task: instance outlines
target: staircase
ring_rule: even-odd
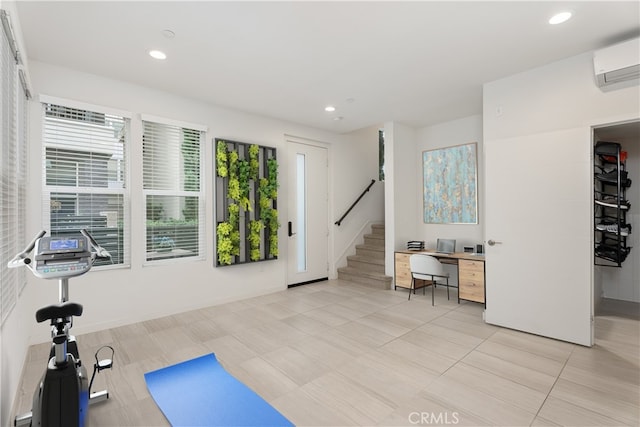
[[[356,245],[356,254],[347,256],[347,267],[338,268],[338,279],[354,282],[374,288],[379,289],[391,289],[392,278],[385,275],[385,229],[384,224],[373,224],[371,228],[371,234],[364,234],[364,244],[360,245]]]

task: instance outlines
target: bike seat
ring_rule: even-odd
[[[56,319],[65,318],[72,316],[81,316],[83,311],[83,307],[81,304],[67,301],[63,303],[54,305],[47,306],[40,309],[36,313],[36,319],[38,323],[48,320]]]

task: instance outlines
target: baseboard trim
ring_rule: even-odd
[[[288,285],[288,288],[291,288],[300,286],[308,284],[315,283],[328,280],[328,277],[322,277],[324,278],[320,278],[307,281]]]

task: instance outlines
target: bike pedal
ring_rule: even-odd
[[[101,371],[105,369],[111,369],[113,365],[113,359],[115,351],[112,346],[105,345],[98,349],[95,354],[95,358],[96,362],[94,365],[94,370]],[[109,351],[110,349],[111,354],[111,358],[101,359],[99,361],[98,357],[99,353],[104,350]]]
[[[98,371],[101,371],[105,369],[111,369],[113,365],[113,363],[112,359],[101,359],[103,360],[99,360],[96,365],[95,365]]]
[[[17,427],[24,427],[31,426],[32,420],[32,413],[31,411],[29,412],[15,417],[14,422],[14,426]]]

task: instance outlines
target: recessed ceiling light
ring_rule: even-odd
[[[571,18],[572,17],[572,13],[568,11],[564,11],[566,12],[561,12],[551,17],[548,22],[552,25],[556,25],[565,22]]]
[[[173,30],[166,29],[161,32],[161,33],[163,36],[169,39],[171,39],[175,37],[175,32],[171,31]]]
[[[325,111],[328,112],[333,112],[337,109],[333,106],[329,105],[325,107]]]
[[[151,57],[155,59],[163,60],[167,58],[167,56],[164,52],[157,50],[151,50],[148,52]]]

